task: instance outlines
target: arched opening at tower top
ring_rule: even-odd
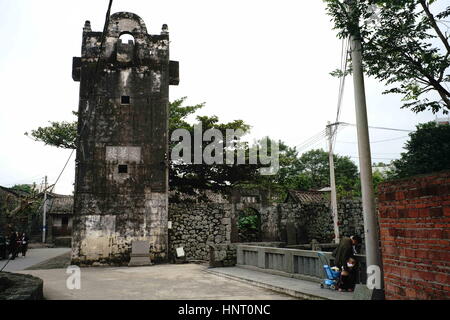
[[[130,44],[128,43],[134,44],[135,42],[134,36],[129,33],[122,33],[119,38],[123,44]]]

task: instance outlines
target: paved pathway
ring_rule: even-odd
[[[25,257],[22,257],[21,254],[14,260],[10,260],[6,266],[3,271],[15,272],[16,271],[23,270],[29,267],[47,260],[68,252],[72,249],[69,248],[38,248],[34,249],[29,249],[27,252]],[[7,261],[8,260],[0,260],[0,270]]]
[[[259,299],[264,300],[276,300],[295,299],[294,297],[279,293],[242,282],[221,277],[205,272],[208,268],[204,265],[190,264],[166,264],[146,267],[113,267],[109,268],[101,267],[81,268],[81,289],[68,290],[66,286],[66,281],[69,276],[64,269],[40,270],[27,270],[19,272],[34,275],[44,280],[44,295],[46,299],[63,299],[112,300],[143,299],[152,300],[156,299],[167,300],[186,299],[203,300],[230,299],[245,300]]]
[[[208,270],[208,272],[224,277],[239,280],[257,286],[274,290],[278,292],[286,293],[300,298],[309,299],[347,300],[351,300],[354,293],[346,292],[339,292],[335,290],[325,289],[320,288],[319,283],[280,276],[252,270],[236,267],[228,267],[226,268],[213,268]]]

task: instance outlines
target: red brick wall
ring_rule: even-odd
[[[393,181],[381,184],[378,193],[378,204],[380,223],[380,231],[385,281],[386,299],[450,299],[450,172],[445,172],[424,176],[418,176],[406,179]]]

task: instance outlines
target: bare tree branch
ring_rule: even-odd
[[[430,11],[428,6],[425,0],[419,0],[419,1],[425,12],[429,20],[431,25],[443,43],[449,53],[450,53],[450,45],[447,38],[444,35],[437,24],[435,19],[434,18],[434,17]]]

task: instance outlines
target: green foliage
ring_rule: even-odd
[[[14,185],[11,189],[19,191],[19,197],[9,193],[4,193],[0,195],[0,233],[7,234],[13,230],[30,233],[36,230],[33,226],[41,226],[40,220],[41,216],[42,197],[38,193],[34,186],[26,185]],[[36,229],[40,231],[39,227]]]
[[[351,5],[344,5],[341,0],[324,0],[327,6],[327,12],[331,17],[340,38],[346,38],[352,35],[361,39],[363,48],[363,61],[365,72],[369,75],[392,86],[383,93],[394,93],[403,95],[403,108],[411,108],[415,113],[430,109],[433,113],[440,111],[447,113],[450,108],[450,93],[445,84],[450,82],[450,75],[448,71],[450,64],[450,46],[447,34],[449,30],[445,21],[441,21],[450,15],[450,7],[434,16],[429,6],[434,3],[441,3],[445,1],[405,0],[364,0],[352,1]],[[337,70],[331,74],[335,76],[343,76],[346,71]],[[427,93],[434,93],[438,95],[431,95]]]
[[[278,143],[279,153],[279,169],[277,173],[273,175],[257,175],[250,181],[239,185],[239,187],[248,188],[257,188],[265,190],[269,192],[270,199],[274,195],[278,195],[278,198],[281,202],[285,197],[287,189],[292,189],[297,187],[297,181],[300,170],[299,164],[298,153],[295,148],[291,148],[281,141]]]
[[[297,149],[287,146],[284,142],[279,142],[279,160],[280,170],[274,175],[259,175],[258,170],[262,165],[249,165],[250,149],[256,145],[261,145],[262,139],[250,146],[246,143],[238,144],[235,149],[235,160],[238,150],[243,150],[245,155],[245,164],[223,164],[190,164],[177,161],[170,161],[169,180],[170,186],[184,192],[190,192],[194,189],[203,189],[222,190],[236,186],[243,188],[258,188],[268,190],[270,199],[274,195],[278,195],[278,199],[283,199],[289,189],[307,190],[318,189],[329,186],[329,174],[328,153],[322,150],[312,150],[299,156]],[[31,135],[38,141],[61,148],[75,148],[77,121],[70,124],[51,122],[49,127],[40,128],[33,130]],[[203,107],[204,103],[188,106],[184,106],[185,97],[170,103],[169,116],[169,130],[170,136],[175,129],[187,129],[193,138],[194,126],[187,119]],[[358,177],[357,167],[349,158],[334,155],[336,183],[339,194],[344,195],[353,194],[355,183]],[[202,124],[202,130],[218,129],[225,138],[227,129],[241,130],[245,133],[249,132],[250,126],[241,120],[237,120],[222,124],[217,116],[197,116],[195,119]],[[169,155],[177,143],[169,141]],[[270,155],[274,141],[270,140],[268,148]],[[211,142],[203,141],[202,150]],[[194,152],[193,139],[191,139],[191,152]],[[226,147],[224,143],[223,156],[226,157]],[[258,161],[263,156],[258,153]]]
[[[387,180],[391,179],[390,173],[391,171],[382,172],[378,170],[376,167],[373,171],[372,177],[373,183],[374,193],[377,194],[378,186],[381,183]],[[346,192],[347,196],[356,197],[360,197],[362,196],[361,189],[361,181],[360,179],[356,179],[355,184],[353,189],[351,193],[347,193]]]
[[[41,141],[48,145],[59,147],[60,148],[73,149],[77,148],[75,143],[77,135],[77,122],[69,122],[63,121],[61,122],[50,122],[50,126],[44,127],[39,127],[35,130],[32,130],[31,135],[36,141]],[[26,131],[25,135],[29,135]]]
[[[242,242],[260,241],[260,229],[261,225],[260,216],[255,210],[248,208],[241,211],[238,220],[238,228],[240,240]]]
[[[255,165],[236,165],[216,164],[212,165],[200,164],[190,164],[176,163],[172,161],[170,165],[169,176],[170,186],[175,186],[179,189],[186,192],[191,192],[193,188],[223,189],[242,181],[253,179],[257,172],[258,167]],[[46,127],[41,127],[31,131],[31,135],[36,141],[40,141],[46,144],[62,148],[72,149],[76,149],[77,125],[77,121],[69,123],[67,122],[50,122],[50,126]],[[199,110],[204,107],[204,103],[198,104],[191,106],[184,106],[185,96],[170,103],[169,108],[169,138],[174,130],[179,129],[187,129],[193,138],[194,126],[186,120],[188,117],[195,114]],[[218,116],[197,116],[196,120],[202,123],[203,132],[209,129],[219,129],[224,137],[227,129],[242,130],[245,134],[250,130],[250,126],[241,120],[236,120],[226,123],[220,123]],[[171,154],[172,148],[178,143],[169,141],[169,154]],[[248,146],[241,146],[247,150],[245,151],[248,159]],[[203,142],[203,148],[209,144],[211,142]],[[191,149],[193,154],[194,150],[192,145]]]
[[[292,189],[306,191],[319,189],[330,186],[329,177],[329,161],[328,152],[321,149],[311,150],[305,153],[300,156],[294,147],[293,149],[282,142],[279,144],[280,150],[280,156],[279,160],[280,168],[277,174],[270,176],[257,176],[253,186],[268,190],[272,193],[276,193],[281,196],[277,197],[281,200],[285,198],[287,190]],[[334,155],[336,187],[340,196],[351,196],[358,193],[355,188],[358,180],[358,168],[350,158]]]
[[[252,230],[256,231],[258,228],[258,217],[255,215],[251,215],[253,216],[248,216],[240,217],[238,223],[238,227],[241,229],[245,229]]]
[[[309,182],[308,189],[321,189],[330,185],[329,178],[329,159],[328,152],[321,149],[314,149],[303,154],[300,158],[300,167],[304,176],[303,180]],[[347,191],[353,190],[355,182],[358,178],[358,171],[357,167],[349,157],[343,157],[335,154],[333,157],[335,168],[335,174],[336,186],[338,190]]]
[[[241,145],[236,147],[235,156],[238,148],[245,148],[246,164],[239,165],[236,163],[229,165],[225,163],[226,151],[226,145],[224,142],[222,151],[223,157],[223,164],[219,164],[215,163],[210,165],[204,163],[200,164],[193,163],[189,164],[171,161],[171,165],[169,173],[169,185],[185,192],[191,192],[193,188],[204,189],[223,190],[244,181],[252,180],[257,173],[258,166],[248,164],[249,149],[247,145]],[[169,126],[170,134],[177,129],[185,129],[189,131],[191,136],[194,137],[194,125],[187,122],[186,118],[202,108],[205,104],[200,104],[193,106],[182,106],[185,98],[174,101],[170,106],[170,111]],[[249,132],[250,126],[241,120],[236,120],[226,123],[220,123],[218,116],[196,116],[197,123],[201,123],[203,132],[209,129],[216,129],[220,131],[225,139],[227,129],[240,130],[245,133]],[[191,158],[193,162],[194,144],[194,139],[192,137],[191,141]],[[212,142],[208,141],[202,141],[202,150]],[[171,153],[177,142],[170,142],[169,148]]]
[[[425,174],[450,169],[450,125],[438,125],[434,122],[417,125],[417,130],[409,134],[410,138],[406,143],[405,148],[407,152],[401,154],[401,158],[393,162],[395,169],[393,177],[398,178],[408,177],[419,174]]]
[[[15,185],[10,188],[12,189],[25,192],[31,194],[34,190],[33,186],[26,184],[18,184],[20,185]]]

